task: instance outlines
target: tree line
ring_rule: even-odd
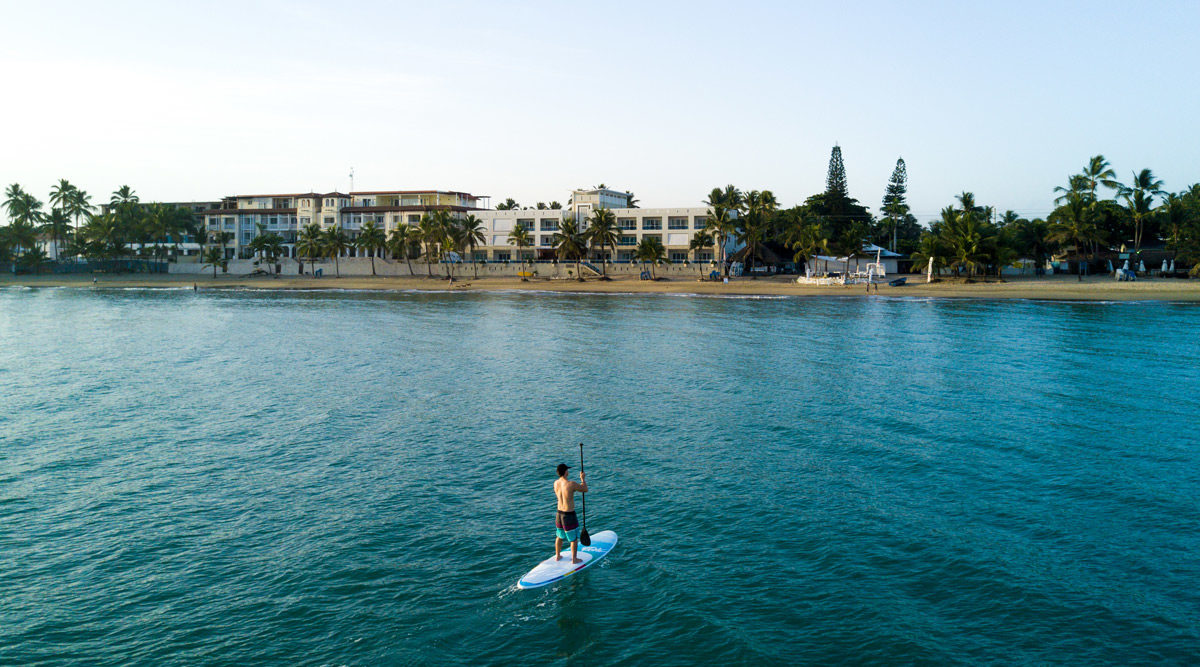
[[[31,266],[47,261],[78,257],[101,259],[121,258],[135,255],[132,245],[141,245],[138,254],[144,257],[164,257],[188,235],[198,238],[204,236],[201,221],[187,208],[156,203],[142,205],[136,192],[126,184],[111,194],[107,207],[96,207],[89,193],[62,179],[52,188],[48,200],[50,207],[15,183],[6,187],[3,205],[10,223],[0,227],[0,261],[11,261]],[[53,257],[39,243],[39,237],[49,238]],[[233,237],[229,235],[221,240],[226,245]]]
[[[878,218],[849,194],[841,149],[836,145],[831,152],[825,190],[790,208],[781,210],[770,190],[743,191],[732,185],[713,189],[704,203],[709,207],[708,239],[733,238],[747,248],[746,261],[751,267],[765,245],[790,250],[797,265],[820,253],[849,258],[863,255],[863,246],[869,242],[910,256],[917,271],[929,266],[939,274],[945,271],[969,278],[996,275],[1022,257],[1042,268],[1050,257],[1067,257],[1075,262],[1080,278],[1090,264],[1098,268],[1104,254],[1127,253],[1136,268],[1145,244],[1162,245],[1174,260],[1193,265],[1192,275],[1200,275],[1200,183],[1178,192],[1167,192],[1149,168],[1132,172],[1129,181],[1119,181],[1116,172],[1102,155],[1093,156],[1079,173],[1068,176],[1066,184],[1055,188],[1054,210],[1044,218],[1027,219],[1010,210],[1000,214],[994,206],[979,205],[972,192],[963,192],[925,228],[918,224],[907,203],[907,167],[899,158],[885,191]],[[727,271],[723,243],[716,248]]]

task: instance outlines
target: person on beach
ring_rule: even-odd
[[[577,557],[577,547],[580,531],[579,521],[574,510],[574,492],[586,493],[588,489],[584,473],[580,472],[580,482],[575,482],[568,479],[567,474],[569,467],[564,463],[560,463],[557,467],[558,478],[554,481],[554,489],[557,501],[557,509],[555,523],[556,532],[555,549],[555,560],[561,560],[562,543],[565,539],[570,543],[571,555],[571,563],[577,563],[582,562]]]

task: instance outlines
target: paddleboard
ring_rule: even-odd
[[[618,537],[615,532],[608,530],[591,535],[591,546],[578,546],[577,557],[583,562],[571,563],[570,548],[562,550],[560,560],[549,558],[538,565],[520,579],[517,585],[519,589],[529,589],[541,587],[561,580],[571,575],[586,569],[603,559],[617,545]]]

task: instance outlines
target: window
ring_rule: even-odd
[[[516,227],[525,229],[527,231],[534,231],[534,227],[533,220],[527,219],[520,219],[516,221]]]
[[[637,245],[637,240],[636,236],[621,236],[618,241],[618,246],[633,246]]]
[[[633,257],[633,253],[629,251],[619,251],[617,255],[617,261],[631,261]]]
[[[302,226],[308,226],[311,222],[311,217],[307,216],[303,216],[299,218],[299,224]]]
[[[539,245],[543,247],[553,247],[553,237],[549,235],[544,235],[540,237],[540,241]]]
[[[662,230],[662,223],[661,218],[642,218],[642,230]]]
[[[495,261],[509,261],[511,258],[511,253],[506,251],[502,252],[495,252]]]
[[[707,216],[695,216],[693,224],[693,229],[698,230],[704,229],[707,224]]]
[[[668,220],[668,229],[673,230],[686,230],[688,227],[687,222],[688,222],[686,217],[670,217]]]
[[[328,226],[332,226],[335,222],[335,218],[332,216],[325,216],[324,219],[324,225]]]
[[[556,220],[549,218],[544,218],[540,220],[540,231],[557,231],[558,227]],[[532,228],[533,220],[518,220],[518,224],[524,223],[528,223],[531,229]]]
[[[687,252],[673,251],[669,253],[669,260],[674,263],[678,263],[683,262],[687,260]]]
[[[420,222],[420,214],[409,214],[408,217],[408,223],[414,225]]]
[[[697,253],[697,261],[704,262],[708,262],[712,261],[713,257],[713,253],[710,251],[703,251]]]
[[[618,229],[623,230],[636,230],[636,218],[618,218],[617,223]]]
[[[274,227],[278,226],[279,222],[279,216],[273,215],[268,216],[268,227]]]

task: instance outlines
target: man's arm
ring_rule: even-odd
[[[582,471],[580,474],[580,482],[572,482],[575,491],[578,491],[582,493],[586,493],[588,491],[588,487],[586,481],[585,475]]]

